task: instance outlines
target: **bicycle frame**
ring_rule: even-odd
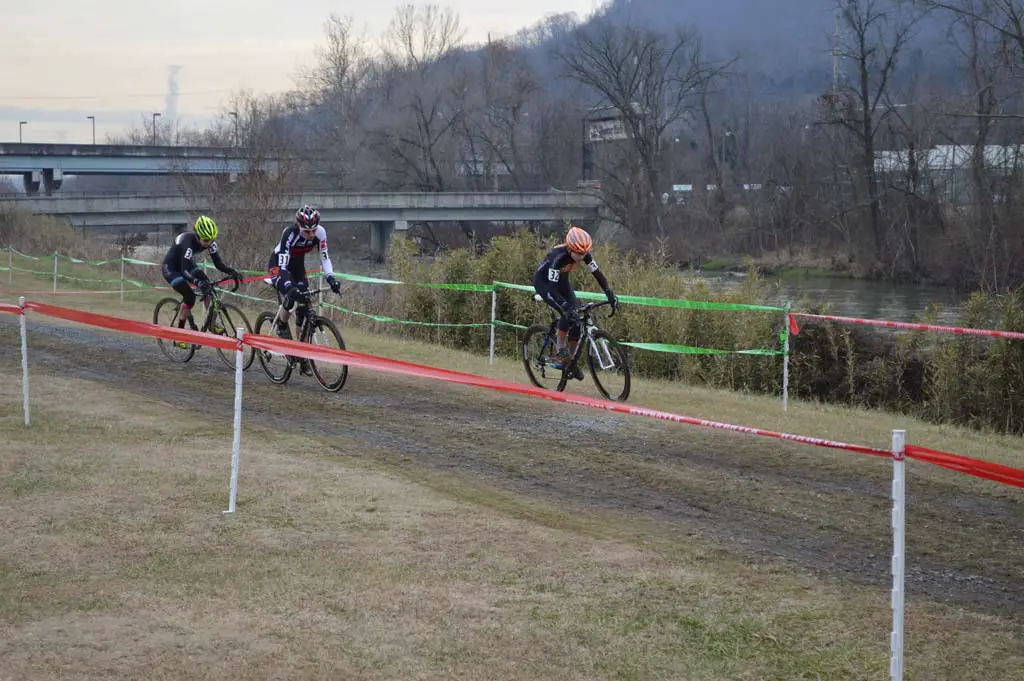
[[[313,296],[319,296],[331,290],[323,287],[306,292],[302,300],[298,301],[291,312],[296,314],[299,307],[305,307],[306,311],[304,323],[297,336],[298,340],[302,342],[307,342],[308,338],[312,331],[312,327],[316,317],[320,315],[313,310]],[[278,292],[278,309],[275,313],[273,322],[276,326],[280,321],[281,296]]]
[[[221,293],[217,287],[221,284],[227,281],[234,281],[234,285],[230,292],[238,291],[239,285],[232,277],[226,277],[212,283],[212,288],[210,295],[201,298],[205,308],[205,316],[202,326],[198,327],[201,331],[208,332],[213,320],[215,312],[220,309],[221,305],[220,297]]]
[[[576,313],[580,316],[581,336],[570,359],[570,366],[580,360],[585,337],[587,343],[594,349],[600,368],[606,370],[614,367],[614,361],[608,346],[608,342],[606,338],[595,339],[596,332],[600,330],[593,319],[593,309],[610,304],[607,300],[586,304],[577,308]],[[559,317],[554,310],[550,310],[552,319],[549,335],[553,340],[557,333],[557,324]]]

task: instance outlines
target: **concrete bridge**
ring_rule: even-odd
[[[254,171],[273,173],[278,172],[278,161],[273,159],[261,161],[256,168],[251,160],[239,154],[237,149],[214,147],[114,145],[0,143],[0,174],[22,174],[26,194],[37,195],[41,186],[48,196],[60,188],[65,175],[163,175],[176,174],[221,175],[231,182],[237,175]]]
[[[376,256],[385,253],[392,230],[406,230],[410,222],[480,221],[561,221],[567,219],[595,219],[599,217],[600,200],[596,196],[572,192],[551,191],[528,193],[469,192],[429,193],[338,193],[282,195],[261,211],[261,218],[285,224],[293,220],[295,209],[306,203],[319,208],[323,223],[371,223],[371,250]],[[228,195],[191,197],[179,195],[138,195],[134,194],[80,195],[65,194],[51,197],[17,197],[0,199],[0,205],[33,214],[45,214],[68,220],[74,228],[121,232],[147,232],[169,227],[177,231],[191,225],[199,214],[209,214],[216,219],[230,220],[233,212],[255,212],[255,208],[237,203],[243,199]]]

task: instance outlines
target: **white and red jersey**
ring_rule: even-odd
[[[317,227],[311,240],[304,237],[297,226],[293,225],[285,229],[279,242],[275,247],[268,264],[269,269],[277,268],[286,269],[295,272],[297,267],[300,272],[305,272],[304,256],[318,247],[320,256],[320,267],[325,277],[333,275],[333,266],[329,256],[325,229],[322,225]]]

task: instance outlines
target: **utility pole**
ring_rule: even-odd
[[[161,113],[155,111],[152,115],[152,126],[153,138],[152,142],[153,146],[157,146],[158,137],[157,134],[157,117],[161,116]]]
[[[834,95],[838,90],[839,68],[840,38],[840,13],[838,8],[835,15],[835,30],[833,56],[833,86],[832,91]]]

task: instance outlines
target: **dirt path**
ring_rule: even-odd
[[[328,396],[308,378],[296,378],[284,388],[270,384],[255,363],[246,376],[244,422],[316,434],[326,439],[343,438],[388,452],[389,463],[457,474],[573,509],[604,509],[630,514],[672,536],[693,537],[749,559],[778,561],[822,576],[886,587],[889,582],[889,465],[872,458],[634,418],[593,412],[534,399],[353,370],[343,392]],[[1024,604],[1024,495],[970,492],[956,473],[925,479],[910,475],[907,592],[979,611],[1022,618]],[[164,361],[153,340],[48,324],[37,317],[32,320],[29,343],[31,370],[108,383],[135,394],[161,398],[216,420],[231,418],[233,379],[211,350],[201,350],[188,366]],[[0,318],[0,358],[17,359],[17,325],[12,318]],[[306,420],[282,409],[286,399],[303,404]],[[571,435],[581,437],[581,443],[566,450]]]

